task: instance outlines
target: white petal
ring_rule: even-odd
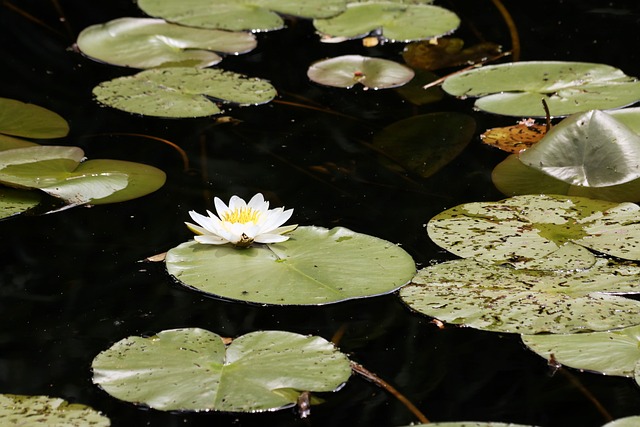
[[[257,236],[256,236],[254,240],[255,242],[260,243],[276,243],[285,241],[289,239],[289,236],[282,235],[276,234],[261,234]]]
[[[208,231],[205,229],[192,223],[186,222],[185,223],[190,230],[194,233],[198,235],[208,234]]]
[[[194,211],[189,211],[189,214],[194,221],[201,226],[204,227],[209,223],[209,218]]]
[[[253,196],[247,205],[249,207],[253,209],[264,213],[268,211],[269,203],[268,201],[265,201],[263,196],[261,193],[257,193],[257,194]]]
[[[283,208],[277,208],[270,211],[267,220],[261,224],[263,232],[268,232],[278,227],[286,222],[292,215],[294,209],[290,209],[286,211],[283,211]]]
[[[215,196],[214,200],[214,204],[219,218],[222,218],[226,212],[228,212],[230,209],[222,200]]]
[[[232,196],[229,202],[229,210],[234,211],[238,209],[245,208],[247,205],[245,201],[239,197],[235,195],[233,196]]]
[[[282,234],[290,232],[294,230],[298,227],[298,224],[292,224],[294,225],[290,225],[277,228],[271,231],[270,234]]]
[[[219,245],[229,243],[229,241],[224,239],[217,236],[209,235],[201,235],[199,236],[195,236],[194,239],[195,240],[199,243],[204,244],[210,244]]]

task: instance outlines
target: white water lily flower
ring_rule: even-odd
[[[198,243],[219,245],[229,243],[241,247],[249,247],[253,242],[262,243],[274,243],[286,241],[289,237],[282,234],[294,230],[298,225],[280,226],[292,216],[293,208],[285,211],[282,207],[269,210],[269,202],[265,201],[262,194],[258,193],[247,203],[238,196],[232,196],[228,206],[217,197],[213,200],[218,216],[207,210],[208,217],[193,211],[188,212],[197,225],[185,221],[189,229],[196,234],[195,239]]]

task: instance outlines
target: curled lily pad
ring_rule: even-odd
[[[249,78],[240,74],[216,69],[202,69],[183,67],[146,70],[132,76],[122,77],[104,82],[94,88],[93,92],[99,102],[124,111],[150,116],[180,118],[209,116],[222,112],[213,100],[244,105],[254,105],[266,103],[272,100],[276,94],[274,87],[266,81],[255,78]]]
[[[514,63],[486,66],[454,75],[446,79],[442,87],[447,93],[461,97],[480,97],[474,105],[481,110],[498,114],[521,117],[545,117],[545,113],[541,100],[545,99],[552,116],[563,116],[595,109],[609,109],[622,107],[640,100],[640,83],[635,78],[627,76],[619,69],[603,64],[551,61],[526,61]]]
[[[522,341],[534,352],[547,359],[551,359],[562,364],[573,368],[592,371],[610,375],[633,377],[636,370],[636,366],[640,360],[640,326],[634,326],[610,331],[573,334],[546,335],[522,335]]]
[[[591,268],[579,272],[568,271],[519,270],[509,267],[486,264],[470,259],[446,262],[420,270],[411,283],[400,290],[401,299],[416,311],[447,322],[492,331],[530,334],[543,333],[572,333],[590,331],[601,331],[631,326],[640,324],[640,302],[609,294],[625,292],[639,293],[640,289],[637,279],[639,268],[615,264],[611,265],[603,258]]]
[[[118,342],[95,357],[92,364],[94,383],[116,398],[165,411],[206,411],[251,412],[280,409],[294,404],[301,391],[331,392],[337,389],[350,378],[351,370],[349,359],[322,337],[307,336],[281,331],[258,331],[234,339],[227,347],[219,335],[203,329],[188,328],[163,331],[150,337],[129,337]]]
[[[68,123],[58,114],[37,105],[25,103],[16,100],[4,98],[0,98],[0,133],[8,135],[40,139],[57,138],[66,136],[69,131]]]
[[[316,62],[309,67],[307,74],[310,80],[324,85],[345,88],[350,88],[359,83],[369,89],[382,89],[403,86],[415,76],[413,70],[401,64],[388,60],[357,55],[346,55]]]
[[[186,242],[168,251],[166,258],[166,266],[169,273],[186,286],[224,298],[267,304],[294,305],[317,305],[390,293],[407,283],[415,272],[415,265],[411,256],[398,246],[387,241],[341,228],[327,229],[319,227],[299,227],[286,235],[291,238],[284,242],[239,249],[229,245],[217,246],[200,244],[194,241]]]
[[[25,188],[39,189],[51,195],[62,199],[71,204],[100,203],[110,203],[133,199],[150,193],[161,187],[165,181],[165,173],[155,167],[132,162],[102,159],[83,161],[84,153],[79,147],[49,146],[36,145],[0,151],[0,182],[10,186]]]
[[[444,211],[430,220],[427,226],[428,234],[436,244],[462,257],[471,257],[484,262],[522,264],[534,260],[541,260],[564,247],[577,245],[620,258],[636,260],[640,258],[640,207],[631,203],[620,204],[578,197],[569,197],[554,195],[523,195],[496,202],[481,202],[465,204]],[[565,259],[565,268],[584,268],[590,264],[588,251],[582,257],[578,252]]]
[[[88,27],[79,34],[77,44],[80,50],[86,55],[94,59],[115,65],[139,68],[149,68],[167,66],[205,67],[216,64],[223,59],[214,52],[233,54],[248,52],[256,47],[255,35],[244,32],[233,32],[193,28],[176,25],[158,19],[140,18],[120,18],[109,22]]]
[[[492,180],[497,189],[507,196],[511,196],[531,194],[550,194],[576,196],[605,200],[615,202],[631,202],[640,201],[640,178],[623,184],[604,187],[588,187],[571,185],[531,167],[524,165],[516,155],[511,155],[496,166],[492,173]]]
[[[285,24],[280,14],[299,16],[305,18],[326,17],[333,16],[343,11],[347,0],[281,0],[277,1],[269,0],[254,0],[250,2],[231,0],[218,0],[214,2],[207,0],[184,0],[180,1],[166,0],[138,0],[138,6],[149,15],[184,25],[195,27],[236,31],[269,31],[281,29]]]
[[[5,425],[18,426],[33,426],[37,425],[79,427],[93,426],[98,427],[107,427],[111,425],[110,420],[99,412],[85,405],[79,404],[71,404],[63,399],[46,396],[36,396],[5,394],[0,394],[0,418]]]
[[[593,110],[587,112],[570,116],[552,128],[535,146],[522,152],[519,157],[523,163],[546,174],[572,185],[590,187],[603,187],[622,184],[640,178],[640,136],[625,125],[606,113],[598,110]]]
[[[375,31],[382,38],[389,41],[403,42],[430,39],[451,33],[459,26],[460,20],[456,14],[446,9],[436,6],[424,4],[408,4],[390,1],[365,1],[349,3],[345,12],[333,17],[314,20],[314,26],[326,38],[330,39],[338,37],[348,39],[360,38]]]
[[[431,113],[416,116],[396,122],[385,128],[374,136],[373,145],[391,159],[395,160],[397,164],[388,163],[390,167],[401,165],[407,170],[424,177],[430,177],[460,154],[470,141],[475,131],[475,121],[469,116],[458,113]]]

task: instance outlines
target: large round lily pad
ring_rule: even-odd
[[[132,76],[121,77],[102,83],[92,90],[98,101],[108,106],[132,113],[158,117],[179,118],[200,117],[218,114],[221,110],[214,101],[233,103],[241,105],[254,105],[266,103],[272,100],[276,94],[275,88],[267,81],[217,69],[203,69],[184,67],[167,68],[146,70]]]
[[[277,30],[285,26],[280,14],[290,15],[309,18],[334,16],[345,9],[346,0],[253,0],[249,2],[233,0],[217,0],[213,3],[209,0],[138,0],[138,6],[149,15],[187,26],[195,27],[236,31],[251,31],[256,32]]]
[[[227,347],[217,334],[198,328],[164,330],[150,337],[134,336],[121,340],[95,357],[92,364],[94,383],[116,398],[165,411],[189,410],[196,411],[216,410],[220,411],[247,412],[274,410],[293,405],[301,391],[331,392],[339,388],[350,377],[351,369],[348,358],[322,337],[307,336],[281,331],[262,331],[250,333],[235,339]]]
[[[351,39],[365,36],[374,31],[384,39],[390,41],[404,42],[429,39],[442,36],[453,32],[460,25],[460,20],[456,14],[446,9],[436,6],[424,4],[408,4],[390,1],[365,1],[349,3],[345,12],[333,17],[313,20],[315,28],[327,38],[340,38]]]
[[[564,365],[577,369],[593,371],[609,375],[633,377],[636,370],[636,366],[640,360],[640,325],[609,331],[576,334],[542,335],[522,335],[522,341],[534,352],[547,359],[551,359],[552,354],[554,360]]]
[[[87,27],[78,35],[77,46],[86,55],[94,59],[111,64],[139,68],[149,68],[166,66],[207,67],[218,63],[223,59],[214,52],[230,54],[244,53],[256,48],[256,37],[246,32],[234,32],[193,28],[173,24],[157,19],[127,17]]]
[[[399,87],[410,81],[415,75],[412,69],[404,65],[388,60],[357,55],[346,55],[319,61],[311,65],[307,72],[308,77],[314,82],[329,86],[345,88],[350,88],[357,84],[361,84],[370,89],[381,89]]]
[[[37,192],[20,190],[5,188],[0,188],[0,219],[7,218],[24,212],[38,205],[40,201],[40,198]]]
[[[85,427],[89,426],[96,427],[107,427],[111,425],[110,420],[105,416],[90,407],[80,404],[71,404],[63,399],[46,396],[36,396],[5,394],[0,394],[0,419],[5,426],[18,426]]]
[[[32,104],[25,103],[16,100],[4,98],[0,98],[0,133],[15,136],[40,139],[57,138],[66,136],[69,131],[68,123],[59,115],[45,108]]]
[[[609,294],[611,293],[640,292],[638,280],[640,270],[637,266],[628,271],[628,266],[610,265],[603,259],[589,269],[577,272],[571,271],[556,272],[537,270],[519,270],[508,267],[485,264],[469,259],[446,262],[420,270],[411,283],[400,290],[401,299],[416,311],[446,322],[492,331],[531,334],[542,333],[567,333],[601,331],[631,326],[640,324],[640,302]]]
[[[357,233],[340,227],[329,230],[321,227],[301,227],[287,234],[290,238],[284,242],[267,245],[255,245],[246,249],[239,249],[229,245],[222,246],[204,245],[191,240],[168,251],[166,258],[167,271],[184,285],[220,297],[266,304],[297,305],[317,305],[390,293],[408,282],[415,273],[415,265],[412,257],[397,245],[375,237]]]
[[[576,245],[617,257],[635,260],[640,259],[640,207],[631,203],[616,203],[579,197],[570,197],[554,195],[522,195],[496,202],[480,202],[464,204],[447,210],[432,218],[427,225],[428,236],[438,245],[462,257],[472,257],[483,262],[510,263],[527,267],[526,263],[552,255],[561,249],[567,251],[566,246]],[[582,251],[583,256],[577,252],[563,261],[565,269],[586,268],[590,262],[588,252]]]
[[[545,99],[552,116],[563,116],[595,109],[609,109],[622,107],[640,100],[640,82],[614,67],[602,64],[552,61],[522,62],[487,66],[471,70],[449,77],[442,86],[445,91],[458,97],[482,97],[475,102],[475,106],[481,110],[498,114],[521,117],[544,117],[546,113],[540,100]]]
[[[637,427],[640,423],[640,416],[631,416],[617,419],[613,421],[609,422],[601,427]]]

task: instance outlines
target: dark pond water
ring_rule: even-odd
[[[174,285],[161,265],[137,262],[192,238],[183,223],[189,210],[211,209],[213,195],[226,199],[233,194],[249,197],[260,190],[276,206],[294,207],[294,221],[303,225],[342,226],[402,244],[419,265],[451,258],[429,241],[422,225],[433,215],[460,202],[502,199],[490,181],[490,171],[505,155],[481,145],[476,137],[463,154],[430,179],[400,176],[387,170],[365,144],[378,129],[410,115],[438,111],[460,111],[475,117],[479,132],[490,126],[511,124],[514,120],[472,112],[470,102],[449,99],[419,108],[405,102],[393,91],[337,90],[308,83],[304,71],[313,60],[349,53],[359,53],[399,60],[402,46],[390,44],[366,50],[359,42],[321,45],[308,21],[289,21],[287,30],[259,35],[259,47],[251,53],[223,61],[221,67],[270,80],[282,95],[278,100],[320,106],[331,111],[321,112],[276,102],[263,106],[228,111],[238,124],[217,124],[216,119],[164,120],[134,116],[94,105],[89,92],[98,82],[133,72],[93,62],[69,49],[78,32],[86,26],[125,16],[142,16],[132,1],[6,0],[0,7],[0,96],[38,104],[58,112],[70,122],[72,132],[63,144],[82,146],[89,158],[114,158],[144,162],[164,169],[169,177],[165,187],[150,196],[122,204],[72,209],[52,215],[19,217],[0,223],[1,248],[0,291],[0,392],[57,396],[92,406],[110,416],[114,426],[397,426],[416,421],[406,408],[386,392],[355,376],[304,422],[290,410],[261,414],[176,414],[147,410],[113,399],[91,383],[90,363],[95,355],[124,337],[180,327],[201,327],[229,337],[267,328],[330,337],[344,326],[340,349],[397,387],[433,421],[490,420],[547,426],[601,426],[607,420],[583,391],[587,390],[614,418],[640,413],[640,392],[633,380],[571,371],[574,381],[562,374],[551,375],[545,361],[528,351],[515,336],[450,327],[440,330],[429,319],[411,312],[393,295],[318,307],[261,307],[211,299]],[[581,0],[524,2],[504,1],[520,31],[523,59],[575,60],[605,63],[619,67],[629,75],[639,76],[640,8],[638,2]],[[465,20],[458,34],[473,43],[481,37],[510,47],[507,29],[490,0],[442,2]],[[128,132],[160,137],[178,144],[189,154],[190,167],[186,172],[175,149],[147,139],[115,135]],[[59,5],[65,18],[61,21],[55,5]]]

